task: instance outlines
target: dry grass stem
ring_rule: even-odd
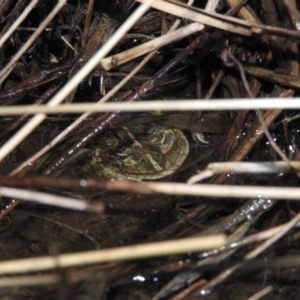
[[[226,237],[223,235],[216,235],[205,237],[189,238],[171,241],[143,244],[118,248],[93,251],[80,252],[75,254],[68,254],[56,256],[42,257],[30,259],[23,259],[4,262],[0,262],[0,274],[17,274],[25,272],[33,272],[49,270],[53,270],[57,268],[64,268],[109,262],[140,259],[145,258],[179,254],[206,250],[220,247],[224,245],[226,241]]]
[[[96,66],[101,59],[108,53],[137,21],[148,9],[153,0],[148,0],[136,10],[111,37],[108,42],[101,47],[87,62],[68,82],[53,98],[49,100],[48,105],[51,107],[55,106],[62,102],[77,86]],[[34,117],[18,132],[2,146],[0,153],[0,161],[4,159],[9,153],[27,137],[29,133],[41,123],[47,116],[43,114],[39,114]],[[65,3],[65,0],[61,0],[53,11],[47,18],[50,22],[54,16]],[[40,25],[39,29],[35,32],[30,40],[34,37],[36,38],[39,34],[40,28],[44,30],[48,23],[45,21]],[[16,55],[13,60],[15,63],[24,52],[22,52],[19,57]],[[24,46],[32,43],[28,41]],[[5,68],[2,72],[6,73]],[[1,79],[1,72],[0,74]]]
[[[254,258],[256,257],[263,252],[277,241],[287,233],[298,224],[299,224],[300,220],[300,213],[298,213],[295,217],[288,222],[284,224],[280,230],[274,235],[260,245],[250,252],[245,256],[245,259],[249,260]]]
[[[300,199],[300,188],[294,187],[290,187],[287,189],[283,187],[245,186],[234,185],[202,184],[195,184],[193,185],[181,183],[163,182],[154,182],[116,181],[106,181],[94,179],[81,180],[73,179],[55,179],[51,178],[40,181],[38,181],[39,177],[29,177],[17,179],[2,177],[0,180],[2,184],[7,185],[11,184],[24,186],[29,185],[33,187],[39,187],[42,181],[47,187],[55,187],[59,189],[66,189],[66,182],[69,188],[77,188],[82,187],[92,189],[116,191],[124,191],[145,194],[161,193],[168,195],[204,196],[208,197],[235,198],[260,198],[286,200],[296,200]],[[34,183],[36,180],[37,184]]]
[[[224,174],[231,173],[235,174],[260,173],[271,174],[292,172],[296,170],[300,172],[300,163],[297,161],[290,161],[289,163],[282,161],[275,161],[273,162],[232,162],[210,163],[206,168],[206,169],[191,177],[187,182],[188,184],[192,184],[203,180],[211,177],[217,174]]]
[[[61,278],[58,274],[42,275],[40,274],[36,276],[27,276],[8,278],[0,278],[0,288],[5,288],[14,287],[19,286],[17,287],[32,286],[51,285],[59,283]]]
[[[50,107],[46,105],[34,106],[20,105],[12,106],[8,106],[1,108],[1,114],[6,115],[20,115],[25,113],[32,114],[40,113],[51,114],[57,114],[62,113],[66,114],[81,113],[85,111],[96,112],[112,112],[118,110],[125,112],[165,111],[181,111],[200,110],[204,111],[211,110],[232,110],[255,109],[300,109],[300,102],[298,97],[290,99],[277,98],[267,99],[258,99],[256,98],[244,100],[240,99],[230,100],[225,99],[223,100],[213,100],[215,99],[207,100],[187,100],[165,101],[142,101],[131,103],[117,103],[91,104],[82,103],[78,104],[64,104],[54,107]]]
[[[289,222],[285,224],[281,228],[278,232],[253,250],[248,253],[245,257],[245,258],[244,262],[239,263],[232,267],[224,271],[217,276],[209,283],[204,287],[202,288],[205,290],[209,289],[213,287],[214,287],[222,282],[230,276],[238,269],[242,267],[246,262],[255,258],[260,254],[262,253],[284,235],[298,224],[300,220],[300,213]]]
[[[103,205],[99,203],[100,204],[94,205],[96,204],[90,204],[85,201],[76,199],[75,198],[67,197],[45,193],[20,189],[5,187],[0,187],[0,194],[6,197],[15,198],[47,205],[81,211],[89,211],[98,213],[103,212]]]
[[[106,71],[110,70],[115,67],[121,65],[138,57],[157,49],[174,42],[183,38],[191,35],[199,31],[203,30],[204,26],[198,23],[193,23],[177,30],[167,34],[145,43],[141,45],[120,53],[112,56],[107,57],[101,60],[98,67],[102,67]]]
[[[123,185],[121,182],[115,182],[116,189],[133,191],[135,186],[137,191],[143,193],[156,192],[171,195],[180,195],[197,196],[229,198],[231,197],[236,198],[258,198],[256,197],[289,200],[287,199],[294,200],[300,199],[300,188],[296,188],[292,187],[288,189],[279,187],[239,186],[230,186],[214,185],[204,184],[190,185],[179,183],[174,184],[170,183],[152,182],[154,183],[141,183],[141,184],[132,182],[128,187],[125,181]]]
[[[3,78],[3,77],[7,76],[8,71],[10,70],[21,57],[29,48],[33,43],[45,29],[48,25],[62,8],[65,4],[67,0],[60,0],[53,10],[49,13],[47,17],[40,25],[37,29],[22,47],[13,57],[9,63],[1,70],[0,75],[0,82],[2,82]]]
[[[272,162],[233,162],[209,163],[205,170],[210,170],[214,172],[214,174],[221,173],[284,173],[292,171],[290,167],[286,162],[282,161],[276,161]],[[300,170],[300,162],[296,161],[290,161],[290,163],[295,170]]]
[[[64,130],[55,137],[51,142],[38,152],[34,155],[28,159],[12,172],[11,175],[14,175],[21,171],[26,165],[31,164],[51,149],[77,126],[92,114],[92,112],[86,112],[78,118]],[[139,72],[146,64],[155,55],[156,51],[153,51],[146,56],[128,75],[115,86],[104,96],[96,104],[101,104],[107,101],[127,83],[131,80],[133,76]],[[180,20],[176,20],[171,28],[170,28],[169,32],[173,31],[180,25]],[[189,0],[188,5],[192,5],[193,1]],[[1,148],[0,151],[1,154]]]
[[[287,233],[293,228],[300,222],[300,213],[299,213],[290,221],[286,223],[282,226],[280,228],[275,234],[258,246],[251,251],[244,257],[244,261],[241,262],[223,271],[217,276],[214,278],[207,284],[203,287],[203,290],[209,290],[215,286],[220,284],[230,276],[237,270],[241,268],[246,263],[255,258],[260,254],[262,253]]]
[[[21,24],[31,11],[38,2],[38,0],[32,0],[28,5],[23,12],[18,18],[12,25],[5,33],[1,38],[0,41],[0,49],[6,41],[18,27]],[[36,30],[35,28],[34,31]]]
[[[266,251],[267,264],[276,269],[268,269],[268,283],[264,288],[251,285],[246,296],[250,300],[258,300],[280,288],[281,282],[273,279],[277,267],[296,268],[299,259],[297,254],[286,262],[282,258],[291,256],[286,244],[278,243],[279,239],[300,225],[299,201],[300,147],[297,111],[300,107],[299,46],[300,40],[298,4],[296,0],[249,1],[245,0],[208,0],[203,10],[203,2],[166,0],[117,1],[104,4],[94,0],[74,1],[59,0],[47,5],[37,0],[4,0],[0,7],[0,18],[3,28],[0,40],[1,55],[0,90],[2,125],[0,155],[3,171],[0,175],[0,195],[4,197],[0,214],[0,233],[4,241],[0,246],[4,258],[0,262],[0,287],[4,292],[31,286],[32,291],[46,289],[63,294],[77,292],[77,285],[97,285],[97,292],[113,295],[120,286],[136,293],[135,276],[142,269],[141,281],[162,273],[160,287],[150,292],[152,299],[181,299],[206,296],[219,297],[228,286],[217,287],[238,271],[247,276],[247,272],[258,269],[255,279],[260,280],[266,267],[255,264],[258,256]],[[172,157],[175,148],[185,155],[180,164],[166,161],[162,154]],[[296,230],[286,237],[296,252],[299,235]],[[134,177],[124,174],[126,180],[114,180],[132,163]],[[14,211],[20,200],[61,208],[57,209],[24,203]],[[139,177],[139,169],[145,165],[150,171],[149,177]],[[162,166],[176,165],[167,176]],[[236,283],[233,289],[243,288],[244,278]],[[27,273],[51,271],[36,277]],[[279,152],[289,159],[280,162]],[[144,263],[136,260],[157,257]],[[180,136],[186,142],[181,151]],[[161,149],[150,138],[164,145]],[[208,274],[206,269],[209,264],[214,264]],[[234,251],[244,251],[234,258]],[[148,291],[149,287],[145,285],[141,294]],[[162,128],[162,138],[156,134]],[[273,140],[279,149],[276,154]],[[8,253],[15,246],[16,252]],[[157,152],[159,161],[153,156]]]
[[[266,287],[261,290],[247,299],[248,300],[258,300],[265,296],[266,295],[273,291],[273,287],[270,285]]]
[[[261,25],[262,24],[253,23],[236,18],[214,13],[203,10],[188,7],[183,3],[167,1],[156,0],[152,5],[153,8],[172,14],[178,17],[203,24],[209,26],[227,31],[234,33],[243,35],[248,36],[254,36],[254,33],[278,36],[278,35],[282,35],[288,37],[292,37],[299,41],[300,39],[300,33],[295,30],[288,30],[276,27]],[[143,0],[136,0],[142,3],[145,1]]]

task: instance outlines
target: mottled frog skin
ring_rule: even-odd
[[[180,131],[176,129],[171,129],[163,126],[151,124],[147,126],[143,132],[133,133],[126,128],[121,130],[121,134],[101,138],[100,146],[91,151],[89,164],[82,167],[86,172],[92,168],[95,176],[108,179],[129,180],[153,180],[165,177],[175,172],[183,163],[187,157],[189,152],[189,144],[184,134]]]

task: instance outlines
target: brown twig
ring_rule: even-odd
[[[235,65],[238,69],[240,73],[242,81],[246,90],[252,99],[254,96],[252,93],[245,75],[244,69],[242,65],[229,51],[225,50],[224,50],[221,55],[223,61],[226,66],[230,66],[231,67]],[[262,128],[269,142],[278,155],[293,169],[293,167],[286,155],[285,155],[279,147],[274,141],[267,127],[261,112],[258,108],[257,110],[257,114]]]
[[[81,48],[83,49],[85,48],[87,39],[90,26],[93,13],[94,4],[95,0],[89,0],[89,2],[87,10],[85,22],[82,37],[81,44]]]

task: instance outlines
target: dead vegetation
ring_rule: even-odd
[[[0,299],[202,299],[299,299],[298,233],[300,188],[299,183],[299,95],[300,79],[299,73],[300,9],[295,0],[235,1],[182,1],[140,0],[114,1],[74,0],[46,1],[2,0],[0,4],[0,129],[1,192],[0,231]],[[127,178],[139,178],[140,166],[154,168],[164,176],[147,176],[148,181],[110,180],[99,175],[96,162],[103,168],[105,151],[106,166],[113,162],[126,173],[125,165],[134,164],[135,175]],[[190,152],[185,160],[166,172],[161,166],[167,167],[176,147],[180,154]],[[163,127],[163,147],[152,133]],[[178,142],[179,137],[187,139],[188,144]],[[159,152],[167,153],[162,159]]]

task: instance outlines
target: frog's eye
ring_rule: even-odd
[[[164,139],[163,144],[167,145],[171,143],[172,141],[173,143],[173,135],[169,134],[165,134],[164,137]]]

